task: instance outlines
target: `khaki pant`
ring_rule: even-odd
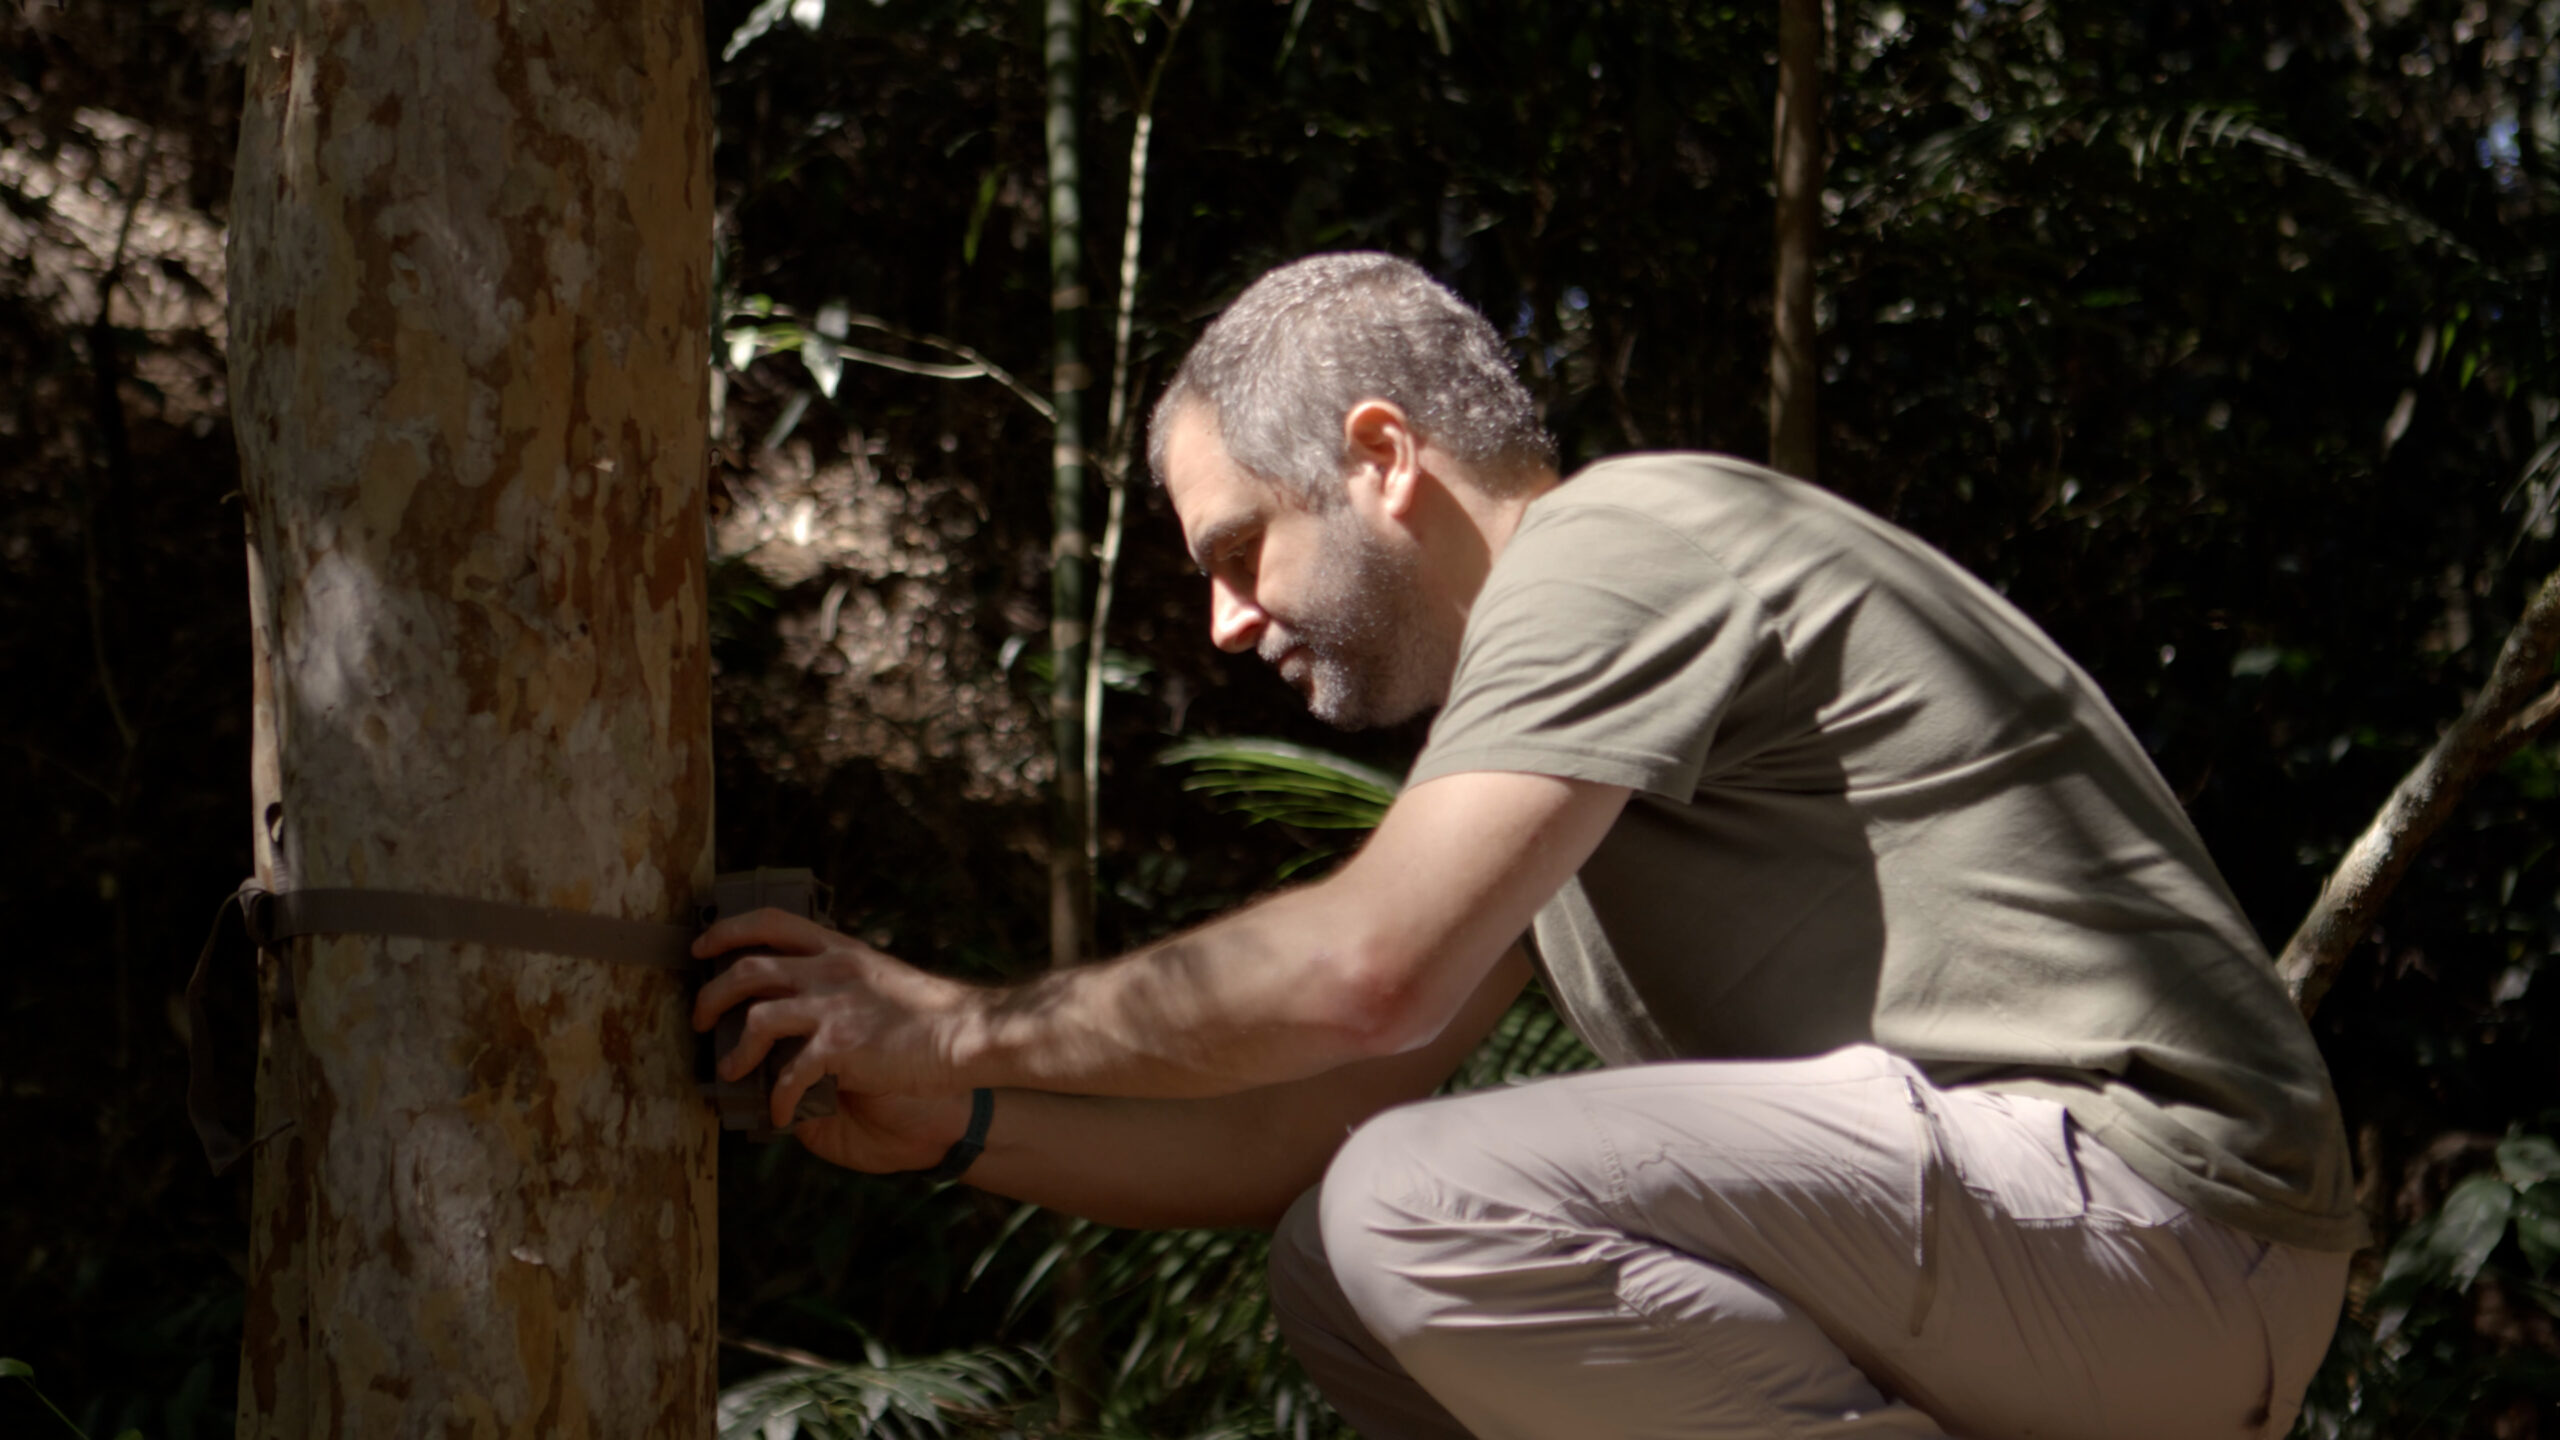
[[[1930,1086],[1907,1061],[1862,1045],[1805,1061],[1665,1064],[1602,1071],[1400,1107],[1365,1124],[1283,1222],[1273,1248],[1274,1299],[1293,1349],[1340,1412],[1370,1440],[1472,1436],[1484,1440],[1601,1440],[1605,1437],[1966,1437],[1970,1440],[2254,1440],[2285,1435],[2337,1321],[2348,1257],[2271,1244],[2190,1212],[2143,1181],[2050,1102]]]

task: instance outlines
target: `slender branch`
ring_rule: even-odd
[[[1106,519],[1098,551],[1093,615],[1089,637],[1091,659],[1086,670],[1083,703],[1085,720],[1081,761],[1086,780],[1084,795],[1086,810],[1085,844],[1089,863],[1099,863],[1099,760],[1101,724],[1106,692],[1104,672],[1105,644],[1125,523],[1127,484],[1118,474],[1107,474]]]
[[[803,1368],[827,1370],[846,1369],[847,1362],[804,1350],[724,1332],[719,1339],[723,1346],[755,1354]]]
[[[1151,68],[1138,99],[1132,136],[1128,206],[1125,218],[1115,325],[1115,356],[1106,429],[1107,444],[1123,458],[1131,449],[1130,411],[1134,388],[1130,383],[1130,358],[1152,125],[1152,108],[1181,32],[1192,10],[1192,0],[1181,0],[1168,22],[1165,43]]]
[[[109,263],[99,279],[97,316],[88,329],[94,383],[93,402],[108,490],[129,488],[131,463],[111,319],[112,297],[119,284],[133,228],[147,189],[157,131],[147,131],[135,163],[134,177]],[[140,735],[122,702],[108,650],[104,582],[101,572],[96,485],[83,492],[83,577],[90,622],[94,666],[106,708],[124,749],[127,770]]]
[[[80,1440],[88,1440],[87,1432],[83,1430],[66,1414],[36,1385],[30,1371],[20,1370],[10,1372],[23,1381],[28,1388],[44,1406],[56,1416]]]
[[[1092,621],[1087,635],[1092,657],[1085,676],[1083,764],[1087,813],[1085,835],[1088,863],[1099,863],[1099,751],[1106,694],[1103,660],[1125,527],[1128,475],[1135,447],[1131,353],[1152,126],[1152,106],[1193,0],[1181,0],[1167,24],[1167,35],[1142,88],[1134,118],[1114,332],[1114,359],[1105,432],[1108,455],[1098,463],[1107,486],[1106,518],[1098,551]]]
[[[2560,716],[2560,685],[2555,685],[2521,710],[2510,722],[2500,740],[2512,750],[2527,743]]]
[[[1136,289],[1139,276],[1139,241],[1143,224],[1147,164],[1153,124],[1152,107],[1155,79],[1161,76],[1163,58],[1169,58],[1170,38],[1165,56],[1160,57],[1155,75],[1151,76],[1134,121],[1129,164],[1129,181],[1115,318],[1114,361],[1105,429],[1106,447],[1117,453],[1126,451],[1130,401],[1129,375]]]
[[[31,740],[18,736],[0,736],[0,744],[13,745],[22,751],[31,771],[40,771],[48,765],[60,771],[72,781],[94,792],[112,804],[120,798],[112,787],[70,763],[41,748]]]
[[[911,360],[857,347],[840,345],[834,351],[841,358],[877,367],[930,378],[958,380],[990,377],[985,366],[974,364],[941,364]]]
[[[2277,971],[2305,1016],[2313,1013],[2418,851],[2450,815],[2471,786],[2560,716],[2560,687],[2547,687],[2555,653],[2560,653],[2560,572],[2546,578],[2507,638],[2480,693],[2400,783],[2324,885],[2323,892],[2278,958]]]
[[[848,326],[871,330],[897,339],[938,349],[960,358],[965,366],[937,367],[850,347],[839,347],[839,352],[846,358],[889,369],[947,379],[987,378],[996,381],[1054,426],[1059,418],[1054,405],[976,349],[938,336],[910,331],[880,318],[858,314],[847,317]]]

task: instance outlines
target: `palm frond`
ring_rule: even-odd
[[[2203,150],[2254,148],[2337,190],[2361,223],[2405,244],[2441,252],[2474,267],[2486,266],[2479,251],[2407,203],[2298,142],[2259,123],[2255,115],[2233,107],[2193,106],[2170,110],[2150,106],[2097,105],[2073,102],[1997,115],[1942,131],[1915,144],[1908,153],[1910,188],[1918,194],[1943,194],[1961,186],[1964,166],[2016,152],[2039,153],[2065,144],[2093,147],[2112,136],[2128,153],[2137,174],[2157,163],[2176,164]]]
[[[1108,1336],[1116,1352],[1098,1429],[1100,1437],[1182,1435],[1198,1440],[1282,1436],[1305,1440],[1338,1435],[1340,1426],[1280,1341],[1265,1282],[1270,1240],[1257,1232],[1217,1229],[1129,1232],[1073,1221],[1059,1229],[1025,1268],[1026,1280],[1012,1298],[1017,1318],[1054,1293],[1049,1283],[1071,1259],[1087,1256],[1075,1305],[1057,1323]]]
[[[1158,763],[1191,767],[1182,785],[1248,817],[1254,824],[1268,820],[1306,829],[1374,829],[1401,787],[1399,781],[1385,772],[1332,753],[1267,737],[1193,739],[1162,751]]]
[[[2306,147],[2255,122],[2250,116],[2232,109],[2198,106],[2157,124],[2150,135],[2150,150],[2179,158],[2200,145],[2221,148],[2248,146],[2279,158],[2293,168],[2338,189],[2367,224],[2424,247],[2436,248],[2476,267],[2484,263],[2479,252],[2408,205],[2339,166],[2313,154]],[[2144,152],[2135,150],[2138,165]]]
[[[1033,1395],[1046,1366],[1036,1353],[1021,1349],[987,1348],[898,1360],[876,1351],[864,1364],[791,1363],[734,1385],[721,1394],[716,1409],[717,1434],[725,1440],[936,1440],[986,1431]]]

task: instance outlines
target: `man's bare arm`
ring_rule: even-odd
[[[1461,1064],[1521,990],[1530,970],[1524,955],[1511,949],[1439,1037],[1419,1050],[1338,1068],[1321,1076],[1207,1099],[1167,1100],[1058,1095],[1040,1091],[1000,1090],[985,1150],[964,1177],[966,1184],[1112,1225],[1147,1228],[1274,1224],[1293,1199],[1316,1182],[1349,1131],[1382,1109],[1427,1096]],[[888,1165],[920,1168],[934,1162],[965,1121],[965,1103],[954,1102]],[[813,1150],[830,1155],[821,1132],[803,1134]]]
[[[970,986],[919,971],[835,932],[771,911],[719,922],[696,947],[704,954],[753,946],[784,952],[742,960],[705,988],[695,1010],[698,1027],[747,996],[770,997],[751,1014],[730,1066],[742,1074],[781,1035],[809,1037],[775,1091],[776,1114],[787,1115],[805,1086],[829,1072],[856,1093],[932,1095],[986,1085],[1125,1097],[1202,1097],[1272,1085],[1426,1047],[1441,1035],[1540,907],[1591,853],[1625,804],[1625,789],[1545,776],[1480,771],[1438,778],[1403,794],[1367,845],[1334,876],[1115,961],[1054,973],[1001,990]]]

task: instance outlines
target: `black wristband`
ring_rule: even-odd
[[[938,1164],[928,1169],[902,1172],[928,1181],[945,1182],[957,1179],[969,1168],[983,1151],[991,1122],[993,1109],[993,1091],[982,1087],[972,1091],[971,1115],[964,1134],[955,1141]]]

